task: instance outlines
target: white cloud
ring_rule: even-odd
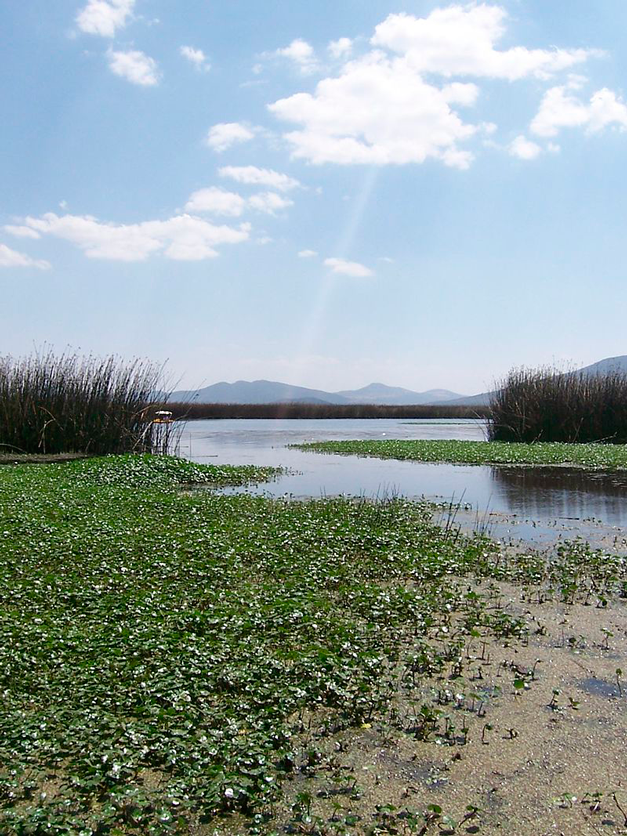
[[[373,50],[357,59],[345,61],[337,75],[320,80],[313,93],[300,92],[268,105],[275,117],[297,126],[283,136],[292,147],[293,155],[317,164],[331,162],[341,164],[392,164],[421,163],[430,158],[461,169],[469,167],[474,154],[462,146],[478,134],[488,134],[496,129],[492,123],[469,124],[460,117],[457,108],[475,106],[481,91],[475,83],[451,79],[456,76],[513,80],[531,77],[545,79],[584,62],[599,51],[583,49],[531,49],[521,46],[496,48],[506,32],[507,12],[499,6],[480,2],[442,7],[421,18],[407,13],[392,14],[376,27],[371,42]],[[338,56],[352,44],[348,38],[330,43],[329,50]],[[302,44],[303,58],[308,54],[306,42]]]
[[[309,43],[299,38],[294,40],[286,47],[275,51],[274,55],[287,58],[294,62],[303,74],[310,74],[318,69],[318,64],[313,47]]]
[[[160,81],[156,61],[140,51],[134,50],[123,52],[110,50],[108,54],[109,66],[113,73],[126,79],[130,82],[142,86],[154,86]]]
[[[49,269],[51,265],[47,261],[34,259],[27,255],[11,249],[6,245],[0,243],[0,268],[23,267],[34,267],[38,269]]]
[[[264,192],[254,195],[248,199],[248,203],[250,207],[258,211],[272,215],[281,210],[293,205],[293,201],[278,194],[271,192]]]
[[[207,71],[210,69],[210,65],[203,51],[189,46],[180,46],[180,54],[187,60],[194,65],[197,69]]]
[[[479,95],[479,89],[474,83],[469,83],[453,82],[441,88],[442,99],[449,104],[459,104],[463,106],[471,106],[475,104]],[[494,126],[490,125],[490,129],[493,133]]]
[[[202,219],[185,214],[176,216],[164,221],[148,221],[127,225],[101,222],[90,216],[57,215],[53,213],[47,213],[38,218],[30,217],[24,218],[24,224],[44,235],[50,235],[75,243],[89,258],[116,260],[130,262],[146,260],[150,255],[161,252],[169,259],[193,261],[217,256],[216,245],[241,243],[249,238],[250,225],[244,223],[238,228],[214,225]]]
[[[398,53],[416,72],[439,74],[445,76],[466,75],[514,80],[529,76],[544,78],[582,62],[598,51],[582,49],[530,49],[520,46],[498,51],[494,45],[505,35],[507,12],[499,6],[481,3],[465,5],[453,5],[435,10],[423,19],[406,13],[392,14],[376,28],[371,43],[377,47],[384,47]]]
[[[301,129],[287,133],[285,137],[292,146],[294,156],[304,158],[314,163],[366,164],[421,163],[430,157],[439,159],[451,166],[467,168],[473,155],[458,148],[457,143],[467,141],[480,129],[476,126],[465,124],[450,107],[447,98],[462,96],[462,85],[454,88],[451,84],[443,91],[427,83],[403,61],[388,58],[379,51],[347,63],[338,77],[325,79],[318,83],[315,94],[300,93],[278,101],[268,107],[280,119],[300,124]],[[474,89],[464,89],[463,96],[467,102],[476,95]]]
[[[555,137],[563,127],[580,127],[591,133],[597,132],[610,125],[614,125],[623,130],[627,129],[627,106],[614,92],[606,88],[599,90],[593,94],[588,104],[568,91],[573,89],[573,85],[551,87],[545,94],[538,111],[531,124],[531,131],[538,136]]]
[[[270,187],[280,191],[288,191],[301,185],[299,181],[289,176],[270,169],[264,169],[253,166],[227,166],[219,168],[218,172],[220,176],[232,179],[237,182],[245,184],[262,185]]]
[[[247,199],[238,194],[213,186],[194,191],[185,206],[186,211],[194,213],[207,213],[232,216],[239,216],[248,209],[272,215],[293,205],[293,200],[276,193],[268,191],[255,194]]]
[[[353,43],[351,39],[346,37],[343,37],[329,43],[327,48],[332,57],[336,59],[345,58],[349,56],[352,51]]]
[[[310,258],[314,257],[318,255],[317,251],[315,251],[310,249],[306,249],[298,252],[298,257],[303,258]]]
[[[258,245],[264,246],[274,242],[274,240],[271,236],[264,235],[257,238],[254,243]]]
[[[217,187],[207,187],[194,192],[190,197],[185,206],[186,211],[195,213],[200,212],[206,212],[236,217],[242,214],[246,206],[246,201],[239,195],[235,193],[227,191]]]
[[[534,142],[529,140],[523,135],[518,135],[512,142],[509,147],[509,152],[511,155],[523,160],[532,160],[538,157],[542,153],[542,148]]]
[[[254,138],[255,134],[254,130],[241,123],[233,122],[235,123],[220,123],[215,125],[209,130],[206,140],[206,144],[214,150],[218,152],[223,152],[233,145],[248,141]]]
[[[26,226],[18,225],[5,225],[3,228],[5,232],[17,237],[36,239],[40,238],[40,235],[34,230]]]
[[[353,262],[338,258],[328,258],[324,260],[324,265],[330,268],[335,273],[355,277],[368,277],[374,275],[372,270],[365,266],[357,262]]]
[[[135,0],[89,0],[85,7],[80,10],[76,18],[76,22],[79,29],[87,33],[100,35],[104,37],[113,37],[118,29],[124,27],[133,11]]]

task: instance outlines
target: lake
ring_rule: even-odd
[[[462,506],[456,511],[456,519],[465,527],[486,527],[494,536],[546,541],[578,534],[610,546],[613,535],[622,542],[627,526],[627,473],[612,474],[563,468],[494,467],[422,463],[322,454],[291,449],[287,445],[317,440],[398,438],[407,439],[449,439],[482,440],[486,437],[484,421],[436,419],[420,420],[373,419],[283,420],[227,420],[189,421],[182,436],[180,454],[202,463],[271,465],[287,468],[291,471],[271,482],[249,488],[248,492],[274,496],[315,497],[343,494],[371,497],[399,495]]]

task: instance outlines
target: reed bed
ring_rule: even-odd
[[[591,375],[575,372],[563,373],[551,368],[532,369],[513,369],[492,395],[488,433],[490,440],[497,441],[532,442],[540,441],[581,443],[596,442],[623,444],[627,442],[627,374],[616,370],[602,375]]]
[[[146,360],[124,361],[114,356],[100,358],[66,353],[57,356],[52,350],[19,358],[8,356],[0,357],[0,452],[38,454],[84,453],[93,454],[123,453],[132,451],[155,452],[163,443],[168,425],[152,423],[153,413],[160,407],[154,404],[155,392],[160,390],[162,368]]]
[[[489,412],[487,407],[469,407],[458,405],[401,405],[350,404],[345,405],[305,403],[231,404],[170,403],[167,408],[172,411],[175,417],[183,417],[188,420],[209,419],[368,419],[386,418],[407,419],[440,419],[445,418],[474,419],[487,417]]]

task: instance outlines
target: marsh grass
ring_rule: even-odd
[[[128,452],[134,450],[150,451],[163,442],[163,425],[151,424],[149,411],[160,407],[152,404],[155,392],[159,391],[162,369],[151,362],[140,360],[126,362],[113,356],[104,358],[82,357],[76,354],[57,354],[50,350],[22,358],[0,357],[0,452],[38,454],[77,453],[99,454]]]
[[[576,372],[562,373],[553,368],[530,369],[513,369],[497,387],[491,398],[488,431],[488,438],[497,441],[532,442],[536,441],[579,443],[597,442],[623,444],[627,442],[627,374],[619,371],[598,375],[589,375]]]
[[[258,469],[216,468],[168,458],[130,455],[47,465],[10,466],[0,469],[0,832],[9,834],[139,834],[212,833],[217,815],[243,814],[242,825],[231,833],[273,833],[283,784],[323,769],[316,751],[344,729],[371,730],[387,716],[400,686],[416,704],[396,721],[408,741],[428,736],[448,748],[467,736],[448,707],[448,683],[427,717],[419,691],[438,670],[465,675],[468,642],[519,641],[527,632],[522,620],[508,613],[490,582],[545,583],[546,594],[570,600],[583,596],[592,604],[625,592],[625,561],[580,547],[565,547],[549,563],[538,555],[507,556],[498,544],[434,525],[429,506],[397,499],[381,502],[344,498],[297,502],[248,495],[224,496],[211,491],[180,491],[189,482],[220,485],[271,475]],[[329,763],[331,804],[358,796],[358,786]],[[333,818],[318,830],[297,829],[289,832],[340,833]],[[483,578],[488,583],[485,594],[473,586]],[[346,827],[355,825],[351,811],[344,816]]]

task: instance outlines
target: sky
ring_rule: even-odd
[[[501,0],[497,2],[453,3],[428,0],[319,0],[312,4],[290,0],[33,0],[0,5],[2,84],[0,88],[0,355],[20,356],[45,346],[94,354],[153,358],[180,388],[263,378],[329,390],[362,387],[373,380],[418,391],[443,387],[466,395],[484,390],[515,366],[582,365],[625,353],[627,176],[627,4],[622,0]]]

